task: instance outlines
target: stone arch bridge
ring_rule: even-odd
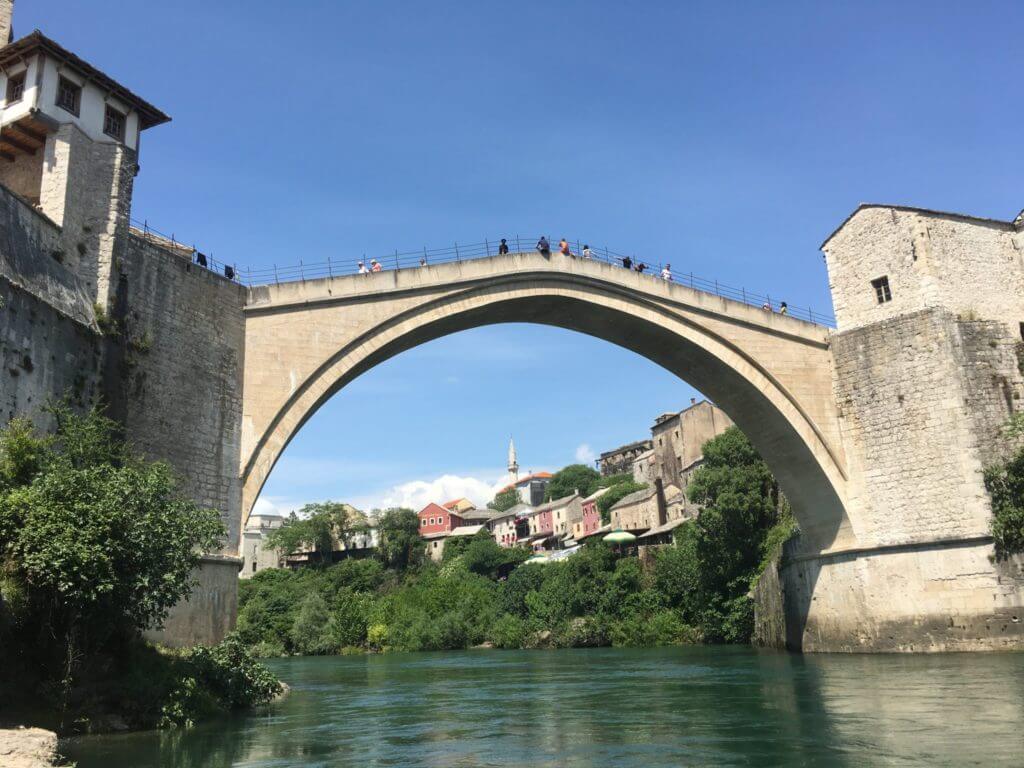
[[[521,253],[425,267],[252,287],[246,307],[242,439],[243,515],[247,515],[281,453],[303,424],[329,398],[357,376],[398,353],[441,336],[483,325],[506,322],[540,323],[586,333],[634,351],[688,381],[720,405],[765,456],[790,501],[804,534],[820,548],[852,543],[855,534],[844,506],[847,475],[834,404],[828,328],[606,263],[558,254]]]

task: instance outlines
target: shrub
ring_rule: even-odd
[[[322,595],[317,591],[312,591],[303,599],[290,631],[291,645],[296,652],[305,655],[320,655],[332,653],[338,648],[329,625],[330,617],[327,604]]]
[[[1024,551],[1024,450],[1020,450],[1011,459],[1001,466],[990,467],[985,470],[984,481],[991,498],[993,515],[991,526],[997,560],[1003,560],[1013,555]]]

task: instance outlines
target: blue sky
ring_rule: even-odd
[[[825,270],[817,246],[861,201],[900,203],[1009,219],[1023,207],[1020,129],[1024,115],[1017,93],[1024,52],[1014,36],[1024,16],[1020,3],[431,2],[57,2],[20,0],[14,18],[18,36],[38,27],[169,113],[175,121],[144,134],[133,214],[227,261],[255,267],[361,255],[538,232],[592,241],[803,305],[830,309]],[[369,506],[490,485],[502,471],[508,435],[515,435],[523,468],[551,468],[643,436],[657,413],[685,406],[693,392],[686,384],[632,354],[602,342],[553,329],[513,325],[477,329],[410,351],[366,374],[328,403],[293,442],[264,490],[265,509],[333,497]]]

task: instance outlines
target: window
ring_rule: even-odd
[[[104,128],[104,133],[120,141],[124,141],[126,116],[122,113],[108,105],[105,107]]]
[[[6,100],[8,104],[12,104],[21,100],[23,96],[26,77],[26,73],[22,72],[19,74],[8,77]]]
[[[64,77],[60,77],[58,83],[56,105],[78,116],[80,107],[81,87]]]
[[[879,304],[885,303],[892,300],[892,296],[887,276],[883,276],[870,282],[875,291],[876,297]]]
[[[421,527],[423,527],[427,525],[427,519],[423,518],[425,519],[421,519]]]

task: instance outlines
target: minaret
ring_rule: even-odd
[[[518,474],[519,466],[517,462],[516,453],[513,440],[510,437],[510,442],[508,454],[508,470],[511,483],[513,484],[517,483],[519,478]]]

